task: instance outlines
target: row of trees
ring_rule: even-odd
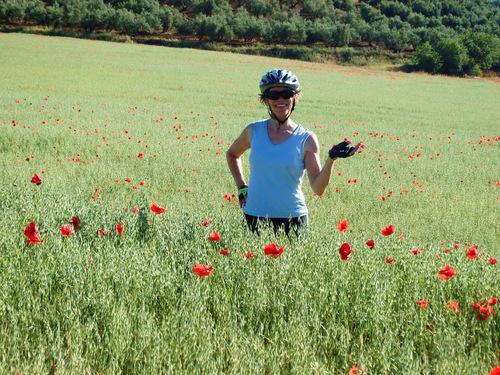
[[[408,67],[411,70],[416,70],[425,71],[431,73],[439,73],[451,75],[472,75],[476,76],[481,75],[483,71],[488,70],[500,71],[500,39],[496,38],[491,34],[481,33],[470,33],[458,38],[446,38],[441,40],[434,46],[428,42],[418,45],[412,56],[412,60]]]
[[[21,23],[32,23],[56,28],[67,27],[83,29],[89,32],[96,30],[112,31],[129,35],[171,33],[219,42],[247,42],[262,41],[268,43],[295,44],[322,44],[328,47],[341,47],[363,42],[370,45],[377,44],[396,52],[413,49],[420,46],[419,52],[426,51],[431,47],[434,53],[438,53],[436,49],[439,41],[451,39],[463,44],[462,39],[466,34],[477,33],[488,35],[488,49],[500,38],[500,4],[498,0],[401,0],[397,1],[381,0],[367,0],[354,3],[353,0],[282,0],[278,1],[260,0],[88,0],[3,0],[0,4],[0,22]],[[495,69],[498,65],[492,64],[489,69]],[[427,66],[427,64],[414,64],[414,66]],[[480,68],[484,69],[488,64],[483,64]]]

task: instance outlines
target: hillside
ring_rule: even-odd
[[[454,75],[480,75],[484,72],[500,70],[500,2],[484,0],[403,0],[399,1],[377,0],[356,1],[350,0],[283,0],[279,1],[253,0],[230,1],[224,0],[93,0],[82,2],[71,0],[44,1],[40,0],[8,0],[0,4],[0,19],[4,31],[12,29],[50,34],[107,38],[114,40],[130,40],[161,45],[218,49],[316,61],[330,61],[360,65],[389,60],[406,61],[409,69]],[[417,56],[410,60],[403,59],[415,52]]]

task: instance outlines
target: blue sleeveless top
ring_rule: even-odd
[[[262,120],[252,124],[251,135],[251,150],[249,159],[250,165],[250,174],[247,200],[243,212],[249,215],[261,217],[280,218],[299,217],[308,213],[302,189],[302,180],[305,168],[304,155],[304,145],[311,132],[300,125],[294,131],[287,140],[279,144],[274,144],[269,137],[267,126],[268,120]]]

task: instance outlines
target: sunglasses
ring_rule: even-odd
[[[265,94],[266,98],[267,98],[270,100],[278,100],[280,97],[284,99],[288,99],[292,98],[295,94],[295,91],[291,90],[286,90],[282,91],[270,91]]]

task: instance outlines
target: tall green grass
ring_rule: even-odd
[[[499,268],[487,259],[499,257],[499,85],[485,80],[402,74],[224,53],[17,34],[0,34],[0,213],[0,373],[123,373],[208,374],[289,373],[344,374],[359,365],[369,374],[484,374],[500,364],[500,332],[497,314],[479,321],[471,304],[500,296]],[[305,179],[304,189],[309,209],[309,234],[294,240],[265,230],[260,237],[249,234],[235,198],[225,199],[237,190],[225,162],[225,151],[248,123],[266,117],[266,110],[258,102],[258,82],[263,73],[275,67],[286,67],[298,75],[303,88],[303,96],[292,118],[315,132],[322,144],[322,158],[326,158],[329,147],[345,137],[366,145],[360,154],[337,163],[331,184],[323,198],[314,196]],[[23,228],[36,221],[43,243],[27,244]],[[75,216],[82,220],[81,229],[67,239],[58,230]],[[263,247],[272,242],[284,247],[284,254],[276,259],[264,255]],[[191,269],[197,264],[214,265],[211,275],[201,279]],[[345,241],[355,250],[347,261],[341,261],[338,250]],[[445,282],[437,274],[448,263],[457,274]],[[350,228],[343,234],[336,229],[340,219],[347,219]],[[467,249],[478,244],[479,257],[467,259]],[[168,210],[157,216],[149,208],[155,202]],[[385,238],[380,230],[392,223],[396,232]],[[459,314],[446,307],[449,300],[460,303]],[[29,182],[35,173],[44,179],[40,186]],[[221,233],[220,243],[208,240],[211,232]],[[125,225],[122,235],[113,230],[119,221]],[[374,239],[375,249],[366,247],[367,239]],[[429,300],[425,310],[415,300]],[[107,229],[108,236],[96,235],[98,229]],[[220,255],[220,249],[229,249],[230,256]]]

